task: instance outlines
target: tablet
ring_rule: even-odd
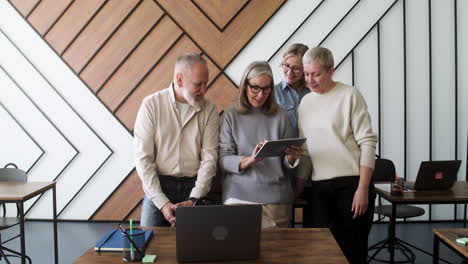
[[[290,146],[302,146],[306,140],[306,138],[288,138],[290,139],[275,140],[267,141],[257,153],[256,152],[255,158],[264,158],[269,157],[280,156],[285,154],[285,150]]]

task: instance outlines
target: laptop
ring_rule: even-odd
[[[260,249],[261,219],[262,213],[262,209],[261,205],[214,205],[210,206],[180,207],[176,208],[176,240],[177,262],[209,261],[240,260],[255,259],[259,257]]]
[[[420,166],[415,183],[405,182],[404,187],[414,190],[441,190],[450,189],[453,185],[457,178],[458,171],[461,164],[461,160],[453,160],[449,161],[423,161]]]

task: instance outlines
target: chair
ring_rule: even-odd
[[[396,173],[394,164],[391,160],[385,159],[377,158],[375,164],[373,176],[373,182],[386,183],[394,182]],[[405,259],[400,261],[395,261],[395,263],[413,263],[416,257],[415,255],[408,246],[412,247],[418,250],[420,249],[402,240],[395,238],[395,250],[401,252]],[[426,211],[420,207],[405,205],[398,205],[396,208],[396,219],[415,217],[423,215]],[[389,263],[389,261],[387,260],[375,258],[384,247],[388,249],[388,245],[390,234],[388,237],[368,248],[369,253],[375,250],[374,254],[368,258],[368,263],[372,260],[380,262]],[[391,205],[384,205],[383,206],[380,195],[378,199],[378,204],[375,208],[375,214],[379,215],[377,222],[386,217],[391,217],[392,213],[392,209]]]
[[[27,176],[25,172],[17,168],[16,164],[10,163],[3,168],[0,168],[0,181],[27,181]],[[0,203],[3,209],[3,217],[0,217],[0,230],[4,230],[14,226],[20,224],[18,205],[17,206],[17,213],[16,217],[6,217],[6,207],[4,203]],[[3,241],[0,233],[0,260],[4,259],[6,263],[10,263],[7,257],[16,257],[21,258],[21,253],[8,248],[2,245],[14,239],[19,237],[21,235],[17,235],[7,240]],[[31,262],[30,257],[26,256],[30,264]],[[9,166],[14,168],[8,168]],[[9,252],[11,254],[5,254]]]

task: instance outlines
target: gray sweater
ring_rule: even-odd
[[[282,204],[291,203],[293,199],[293,193],[290,181],[284,170],[288,168],[284,162],[284,156],[278,157],[265,158],[243,171],[239,171],[239,164],[242,157],[246,156],[250,156],[256,144],[265,139],[274,140],[288,138],[288,119],[285,111],[281,109],[274,115],[267,115],[263,113],[258,109],[253,108],[251,112],[247,114],[240,114],[235,111],[234,106],[225,110],[220,130],[219,159],[219,167],[224,170],[225,174],[223,182],[223,201],[233,198],[251,202],[269,204]]]

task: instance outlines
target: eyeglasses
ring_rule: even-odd
[[[253,85],[248,82],[247,83],[250,88],[252,92],[252,93],[257,94],[261,91],[264,93],[262,94],[270,94],[272,90],[272,87],[270,86],[262,87],[255,85]]]
[[[285,72],[286,71],[292,70],[295,74],[299,74],[303,72],[303,71],[302,67],[294,66],[292,66],[286,63],[282,63],[281,66]]]

